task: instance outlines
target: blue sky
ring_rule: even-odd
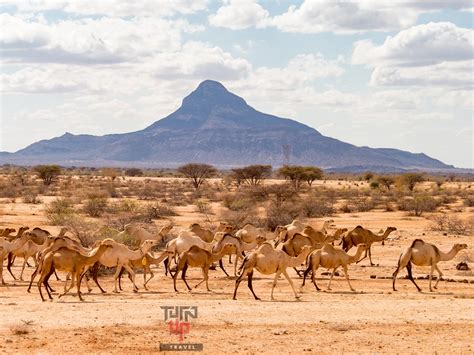
[[[175,110],[186,95],[205,79],[218,80],[258,110],[297,120],[317,129],[323,134],[358,145],[397,148],[414,152],[422,152],[455,166],[473,168],[473,2],[460,0],[437,2],[419,1],[255,1],[247,0],[215,1],[197,0],[137,2],[107,0],[98,2],[45,0],[8,2],[0,0],[1,97],[0,151],[16,151],[36,141],[61,135],[65,132],[97,134],[118,133],[141,129]]]

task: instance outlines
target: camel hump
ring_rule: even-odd
[[[410,247],[411,248],[413,248],[416,244],[421,243],[426,243],[421,239],[415,239],[412,243]]]

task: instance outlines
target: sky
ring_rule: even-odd
[[[182,99],[206,79],[218,80],[257,110],[302,122],[328,136],[360,146],[397,148],[417,153],[422,152],[456,167],[473,168],[474,2],[461,0],[440,1],[378,0],[343,1],[265,1],[243,0],[212,1],[200,0],[152,1],[105,0],[97,1],[0,1],[0,151],[16,151],[42,139],[49,139],[66,133],[101,135],[139,130],[168,115],[180,106]]]

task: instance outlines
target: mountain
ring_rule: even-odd
[[[105,166],[174,167],[187,162],[201,162],[223,167],[262,163],[278,166],[284,164],[283,151],[291,152],[289,159],[291,164],[317,165],[326,169],[341,170],[366,170],[368,166],[372,170],[389,171],[412,170],[441,170],[454,168],[422,153],[416,154],[395,149],[377,149],[366,147],[358,147],[320,134],[317,130],[293,120],[274,116],[257,111],[246,103],[244,99],[230,92],[219,82],[207,80],[199,85],[196,90],[184,98],[180,108],[168,116],[139,131],[123,134],[114,134],[101,136],[65,134],[49,140],[42,140],[14,153],[0,153],[0,163],[10,163],[27,165],[43,163],[54,163],[70,166]]]

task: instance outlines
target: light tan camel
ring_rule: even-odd
[[[97,265],[99,263],[107,267],[115,267],[116,271],[114,276],[115,284],[114,292],[118,293],[118,277],[122,268],[124,268],[130,275],[134,292],[138,292],[138,288],[135,283],[135,274],[130,265],[131,260],[143,258],[150,250],[154,246],[159,242],[156,240],[145,240],[140,246],[138,250],[132,250],[125,245],[117,242],[111,239],[105,239],[103,242],[107,241],[112,247],[107,249],[107,250],[99,259]],[[97,277],[98,269],[98,265],[92,271],[94,281],[98,284]],[[99,286],[102,292],[104,290]]]
[[[298,256],[304,245],[309,245],[316,249],[322,248],[325,244],[329,244],[333,241],[339,238],[343,233],[347,232],[347,228],[341,228],[336,230],[333,235],[325,235],[321,232],[315,230],[311,228],[310,234],[304,234],[296,233],[292,238],[281,244],[281,248],[291,256]]]
[[[225,248],[223,247],[231,245],[235,248],[228,248],[224,251],[224,255],[236,255],[234,266],[234,276],[237,276],[237,265],[239,260],[242,256],[245,251],[249,251],[254,249],[266,241],[266,237],[258,236],[252,243],[247,243],[240,239],[228,233],[222,232],[218,232],[215,236],[216,244],[213,246],[212,251],[214,253],[219,253]],[[227,276],[229,276],[225,270],[223,266],[222,259],[220,259],[219,264],[221,268]]]
[[[419,292],[421,289],[415,282],[412,275],[412,264],[419,266],[431,266],[429,278],[429,288],[430,292],[433,292],[431,285],[432,281],[433,271],[436,269],[439,275],[434,286],[436,290],[439,282],[443,275],[437,265],[438,262],[452,260],[457,254],[460,251],[467,248],[467,244],[454,244],[452,248],[449,252],[445,253],[440,250],[434,244],[427,243],[420,239],[416,239],[412,242],[411,246],[404,250],[399,259],[397,268],[393,274],[393,290],[396,291],[395,286],[396,278],[399,271],[405,267],[407,268],[408,276]]]
[[[306,224],[297,219],[295,219],[290,224],[282,226],[278,226],[275,230],[276,236],[276,241],[275,246],[286,241],[287,239],[292,238],[294,234],[298,233],[302,233],[303,229],[305,228]]]
[[[357,250],[355,255],[349,255],[343,250],[334,248],[332,245],[328,244],[321,249],[313,251],[308,257],[307,264],[307,268],[303,276],[303,282],[302,287],[304,286],[306,277],[311,270],[312,274],[312,281],[318,291],[320,290],[315,281],[316,272],[319,266],[321,266],[327,269],[333,269],[328,286],[328,291],[330,288],[332,279],[338,267],[342,266],[347,281],[352,292],[356,290],[351,285],[349,279],[347,267],[350,264],[358,261],[363,252],[369,247],[363,243],[358,245]]]
[[[139,226],[131,224],[127,224],[124,229],[124,231],[118,233],[115,239],[122,240],[125,236],[129,236],[135,240],[140,246],[146,240],[154,240],[158,242],[158,243],[162,241],[173,227],[172,225],[167,225],[162,227],[156,235],[152,234],[145,229]]]
[[[74,250],[69,249],[65,247],[49,253],[45,255],[40,277],[38,283],[38,290],[43,301],[45,301],[41,289],[41,284],[44,284],[48,294],[49,299],[53,300],[47,284],[47,283],[54,270],[60,270],[69,272],[72,274],[71,287],[58,297],[65,295],[75,283],[76,278],[77,280],[77,295],[82,302],[83,300],[80,290],[81,280],[84,275],[83,270],[88,266],[92,265],[97,262],[102,255],[108,250],[113,247],[111,239],[107,239],[101,242],[100,246],[95,249],[92,255],[86,256]]]
[[[265,232],[260,229],[250,224],[246,224],[242,229],[238,230],[235,234],[236,237],[247,243],[251,243],[255,241],[258,237],[265,237]]]
[[[390,233],[398,229],[394,227],[388,227],[383,234],[378,235],[358,225],[357,227],[347,233],[342,239],[342,249],[347,252],[349,250],[354,246],[363,243],[367,245],[368,247],[365,254],[363,258],[358,261],[359,262],[369,256],[371,266],[375,265],[373,264],[371,257],[371,247],[374,242],[382,242],[382,245],[384,245],[384,240],[388,237]]]
[[[4,229],[0,229],[0,237],[4,238],[10,241],[16,237],[14,236],[10,235],[16,231],[14,228],[6,228]]]
[[[4,238],[0,238],[0,277],[1,283],[2,285],[6,285],[6,284],[3,277],[3,263],[10,253],[15,251],[23,246],[28,240],[28,236],[24,234],[21,237],[11,242]],[[15,280],[15,277],[12,273],[12,276]]]
[[[144,257],[130,261],[131,265],[134,269],[143,269],[144,285],[144,290],[148,290],[147,285],[154,276],[154,274],[151,268],[151,265],[155,265],[158,266],[165,259],[171,255],[171,252],[165,251],[161,252],[159,256],[155,256],[152,252],[147,253]],[[122,290],[121,285],[121,277],[125,269],[122,269],[119,275],[119,290]],[[147,279],[147,273],[150,273],[150,277],[151,278]]]
[[[211,264],[220,260],[226,255],[225,253],[227,248],[231,248],[234,246],[230,244],[225,244],[218,253],[213,253],[203,249],[196,246],[191,247],[189,250],[184,252],[180,254],[178,264],[175,273],[173,277],[174,289],[177,293],[176,280],[180,271],[182,271],[182,278],[189,291],[191,289],[186,280],[186,272],[189,267],[197,267],[201,268],[203,276],[203,280],[194,287],[196,288],[205,281],[207,290],[207,291],[211,291],[209,288],[208,281],[209,277],[208,276],[209,268]]]
[[[51,245],[54,239],[51,235],[50,237],[44,238],[43,244],[37,244],[31,239],[27,242],[20,248],[10,254],[16,256],[23,257],[23,262],[19,280],[23,280],[23,275],[27,262],[29,258],[33,257],[36,266],[38,265],[37,254],[44,250],[50,245]],[[26,232],[27,235],[31,238],[31,233]],[[10,268],[10,265],[7,266]]]
[[[20,238],[23,234],[25,232],[30,229],[28,228],[30,227],[24,226],[19,228],[16,235],[11,235],[14,231],[4,237],[9,241],[13,241],[16,239]]]
[[[281,250],[274,249],[269,243],[265,242],[255,251],[246,256],[240,269],[242,270],[236,281],[233,298],[235,300],[239,285],[245,276],[248,276],[248,286],[256,300],[260,300],[253,291],[252,280],[254,269],[265,275],[275,274],[272,286],[271,299],[274,300],[273,293],[280,274],[283,274],[288,281],[294,293],[295,298],[299,298],[294,287],[293,283],[286,270],[289,267],[294,267],[302,265],[311,250],[311,246],[305,246],[298,257],[291,257],[283,251]]]

